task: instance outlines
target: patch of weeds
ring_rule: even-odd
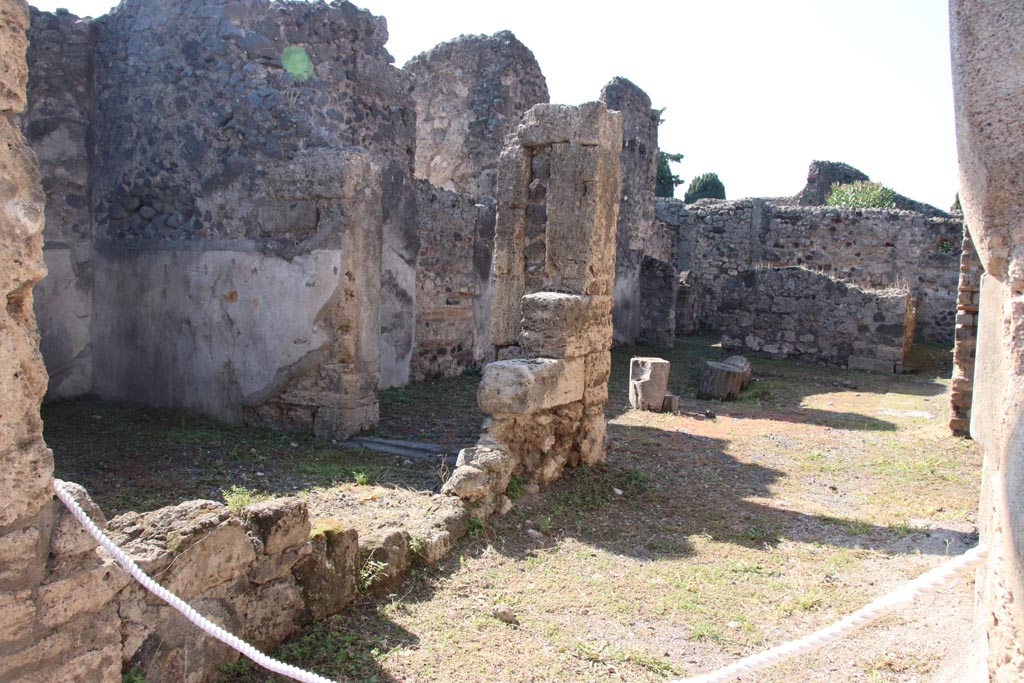
[[[468,521],[468,529],[467,533],[472,537],[479,537],[486,534],[486,525],[484,521],[477,517],[471,517]]]
[[[611,663],[631,663],[658,674],[667,675],[677,673],[674,667],[668,662],[661,658],[646,652],[632,649],[623,649],[608,643],[593,644],[580,642],[576,642],[573,646],[573,653],[582,660],[604,664]]]
[[[846,529],[849,535],[854,536],[864,535],[870,532],[873,529],[872,524],[858,520],[839,520],[839,524]]]
[[[285,661],[299,664],[303,667],[331,678],[341,678],[365,681],[380,681],[381,669],[380,665],[389,648],[384,639],[373,636],[368,637],[356,631],[332,628],[332,622],[314,624],[300,637],[281,647],[276,654]]]
[[[697,640],[704,640],[714,642],[720,644],[726,644],[729,640],[722,630],[708,620],[701,620],[694,623],[690,626],[691,637]]]
[[[416,536],[412,536],[409,540],[408,545],[409,551],[412,556],[419,559],[422,559],[426,546],[425,541],[422,537]]]
[[[128,672],[122,675],[122,683],[147,683],[146,679],[137,667],[132,667]]]
[[[540,532],[547,536],[549,536],[551,533],[553,522],[553,516],[548,516],[540,522],[538,526]]]
[[[235,681],[248,681],[256,669],[254,663],[245,657],[240,657],[237,661],[220,665],[219,669],[222,675],[220,679],[221,683],[232,683]]]
[[[376,482],[376,476],[365,470],[354,470],[352,474],[354,481],[358,484],[364,486],[372,484]]]
[[[271,496],[243,486],[233,485],[226,490],[222,490],[221,494],[227,506],[233,513],[237,515],[241,513],[242,509],[248,505],[270,499]]]
[[[519,475],[513,475],[510,479],[505,494],[512,500],[517,500],[521,498],[525,491],[525,478]]]
[[[357,587],[360,593],[367,593],[379,577],[386,572],[388,566],[386,562],[374,559],[372,555],[366,558],[366,559],[361,567]]]

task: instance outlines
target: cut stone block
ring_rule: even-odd
[[[612,300],[611,296],[587,296],[550,292],[540,292],[522,297],[522,330],[519,340],[520,348],[529,356],[548,358],[564,358],[581,356],[609,349],[611,345],[611,332],[610,315]]]
[[[731,364],[706,360],[698,392],[698,398],[705,399],[734,400],[740,392],[744,384],[744,374],[743,370]]]
[[[668,384],[670,368],[670,362],[657,358],[633,357],[630,364],[630,377],[629,398],[631,406],[635,409],[660,412],[663,408]]]
[[[552,359],[543,358],[498,361],[485,366],[478,392],[478,402],[482,411],[491,415],[510,414],[529,414],[581,400],[583,396],[584,382],[584,364],[582,359]]]
[[[746,387],[752,377],[752,367],[749,360],[742,356],[736,355],[728,358],[723,362],[727,365],[731,365],[741,372],[742,376],[742,382],[741,389]]]

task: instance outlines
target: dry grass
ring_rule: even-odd
[[[415,573],[403,593],[383,600],[361,602],[292,640],[278,654],[339,680],[416,682],[543,681],[659,681],[704,671],[819,628],[973,544],[981,456],[973,443],[948,436],[946,351],[927,348],[918,360],[919,375],[885,376],[754,359],[755,381],[735,404],[709,403],[692,399],[701,360],[725,355],[706,338],[687,338],[672,352],[642,348],[620,349],[614,353],[608,466],[574,472],[538,497],[519,499],[513,512],[465,539],[442,565]],[[756,681],[926,681],[969,628],[970,584],[964,583],[822,651],[764,672]],[[381,426],[382,433],[409,437],[413,431],[460,440],[480,416],[467,409],[475,382],[469,378],[445,387],[445,400],[436,400],[424,386],[387,399],[400,408],[400,424]],[[626,402],[625,381],[629,356],[664,356],[673,361],[672,389],[684,397],[682,415],[632,412]],[[243,662],[224,673],[224,681],[265,680]],[[517,619],[510,625],[491,615],[496,604],[510,604]]]

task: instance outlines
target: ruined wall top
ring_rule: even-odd
[[[784,203],[791,203],[803,206],[819,206],[824,205],[834,183],[846,184],[861,181],[871,181],[868,175],[845,163],[815,160],[810,164],[806,186],[796,195]],[[930,205],[909,198],[896,192],[893,201],[896,209],[915,212],[934,217],[948,217],[948,213]]]
[[[546,81],[532,52],[507,30],[490,36],[482,35],[459,36],[411,59],[403,68],[417,77],[414,93],[417,111],[416,175],[442,188],[475,195],[494,195],[497,162],[505,136],[513,131],[522,113],[535,104],[549,101]]]
[[[349,3],[244,1],[126,0],[109,15],[97,20],[95,150],[97,227],[101,235],[121,239],[140,237],[173,240],[261,238],[256,226],[272,224],[284,237],[302,236],[316,230],[316,213],[307,202],[282,212],[280,207],[264,207],[257,198],[274,195],[266,177],[276,167],[316,150],[359,147],[411,174],[415,140],[415,115],[411,94],[411,78],[393,66],[385,48],[387,22]]]

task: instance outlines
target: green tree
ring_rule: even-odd
[[[659,150],[658,155],[655,194],[656,197],[673,197],[674,193],[675,187],[683,183],[683,179],[673,173],[669,164],[681,161],[684,155],[664,152]]]
[[[715,172],[709,172],[701,175],[694,178],[685,194],[684,202],[689,204],[703,198],[725,199],[726,195],[724,185]]]

